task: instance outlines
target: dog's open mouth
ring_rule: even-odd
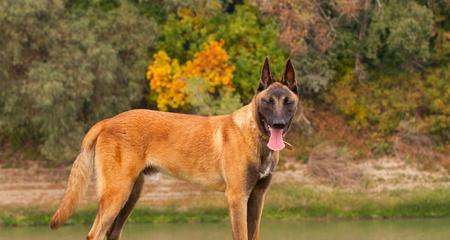
[[[267,143],[268,148],[274,151],[278,151],[282,150],[285,146],[285,144],[283,138],[283,129],[277,129],[269,127],[270,135],[268,145]]]
[[[278,151],[282,150],[285,146],[284,140],[283,137],[285,133],[285,129],[281,129],[273,128],[262,118],[260,118],[261,123],[260,123],[263,128],[264,128],[265,134],[269,136],[269,140],[267,144],[267,147],[273,151]]]

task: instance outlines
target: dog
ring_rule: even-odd
[[[73,213],[87,187],[91,173],[95,169],[98,197],[98,212],[86,239],[119,239],[124,225],[140,195],[144,180],[144,175],[154,174],[159,172],[200,185],[210,189],[224,192],[228,203],[233,240],[259,239],[260,222],[266,193],[270,184],[273,171],[279,160],[279,151],[286,147],[283,138],[287,132],[296,113],[299,100],[294,68],[290,60],[287,61],[284,72],[280,81],[275,81],[271,74],[268,58],[266,58],[263,65],[257,92],[249,104],[227,115],[209,117],[148,110],[131,110],[96,123],[88,132],[82,141],[81,150],[73,164],[64,195],[57,210],[51,220],[50,226],[53,230],[63,224]]]

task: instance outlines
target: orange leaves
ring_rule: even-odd
[[[320,2],[316,0],[280,0],[276,1],[256,0],[252,0],[253,4],[264,12],[269,14],[275,16],[281,29],[279,37],[281,42],[290,49],[293,53],[300,54],[305,53],[309,50],[308,48],[307,41],[312,39],[316,47],[323,53],[334,45],[336,32],[329,16],[326,16]],[[338,0],[339,4],[338,7],[345,7],[346,11],[353,11],[351,3],[355,2],[357,0]]]
[[[361,9],[364,4],[367,4],[368,1],[363,1],[359,0],[355,1],[356,0],[337,0],[336,3],[338,11],[345,16],[353,18],[357,18],[358,15]]]
[[[180,66],[177,59],[171,59],[166,52],[162,50],[155,54],[153,62],[149,65],[147,73],[147,78],[150,82],[150,89],[155,92],[157,96],[156,100],[158,109],[167,111],[169,107],[174,109],[185,106],[187,102],[185,91],[186,82],[193,78],[201,78],[206,80],[209,84],[209,92],[213,93],[222,88],[227,88],[232,89],[232,80],[235,67],[228,63],[229,57],[227,53],[223,48],[224,42],[212,40],[203,45],[203,50],[195,54],[193,60],[186,63],[185,66]]]
[[[222,41],[216,41],[212,40],[204,45],[204,50],[195,54],[193,61],[188,61],[184,69],[184,76],[189,78],[196,77],[200,77],[206,80],[210,85],[209,92],[214,92],[222,86],[227,87],[232,87],[232,83],[233,73],[235,67],[229,64],[228,63],[229,57],[227,53],[223,48],[224,42]]]
[[[252,0],[253,4],[263,11],[271,15],[275,16],[281,29],[279,37],[281,42],[295,53],[302,53],[308,51],[305,42],[309,29],[318,21],[315,6],[311,0],[286,0],[276,1]]]

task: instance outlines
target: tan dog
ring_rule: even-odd
[[[112,118],[101,121],[91,128],[83,140],[80,153],[73,164],[64,196],[58,209],[51,220],[51,228],[56,228],[64,223],[74,211],[88,184],[90,174],[95,165],[99,199],[98,212],[87,239],[103,239],[105,235],[110,239],[119,239],[124,224],[139,197],[143,184],[144,174],[163,173],[216,190],[224,192],[228,202],[234,240],[259,239],[259,228],[265,195],[271,180],[271,173],[278,162],[278,151],[284,148],[283,138],[297,109],[298,97],[294,69],[289,59],[280,82],[275,82],[271,75],[267,58],[262,70],[258,91],[251,103],[235,111],[229,115],[206,117],[147,110],[133,110],[122,113]]]

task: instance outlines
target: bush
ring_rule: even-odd
[[[433,14],[431,10],[413,1],[399,0],[394,1],[389,1],[384,5],[382,10],[377,15],[373,13],[366,43],[367,51],[366,56],[380,65],[383,59],[383,65],[403,66],[409,68],[416,67],[425,61],[430,57],[430,41],[433,34]]]
[[[217,96],[221,91],[230,92],[233,90],[231,80],[233,77],[234,66],[228,63],[229,58],[227,53],[223,48],[224,42],[212,40],[205,44],[200,52],[195,53],[193,60],[187,61],[185,65],[180,66],[177,59],[171,59],[163,50],[154,55],[154,61],[148,66],[147,77],[150,82],[150,88],[155,96],[158,108],[166,112],[169,108],[181,110],[180,108],[187,110],[192,103],[186,99],[185,85],[191,81],[195,81],[194,86],[198,86],[199,94],[205,97],[208,94]],[[191,98],[195,93],[196,87],[190,86]],[[207,91],[202,91],[205,84],[208,86]],[[197,78],[203,79],[205,83],[196,81]]]
[[[424,101],[422,105],[422,110],[426,113],[421,117],[423,118],[419,125],[422,132],[430,135],[435,142],[442,145],[450,145],[450,85],[449,81],[450,77],[450,68],[445,69],[440,69],[432,70],[430,74],[426,78],[424,82],[424,95],[423,97]]]
[[[418,74],[409,73],[394,75],[382,75],[369,82],[362,82],[355,80],[350,70],[340,81],[336,83],[325,98],[328,103],[333,104],[338,112],[346,116],[350,124],[354,129],[372,132],[370,142],[372,142],[373,150],[382,154],[393,153],[392,144],[392,136],[398,132],[401,123],[415,122],[422,133],[432,137],[437,145],[443,146],[448,145],[449,127],[449,111],[448,104],[443,104],[450,101],[449,95],[448,70],[434,70],[424,77]]]

